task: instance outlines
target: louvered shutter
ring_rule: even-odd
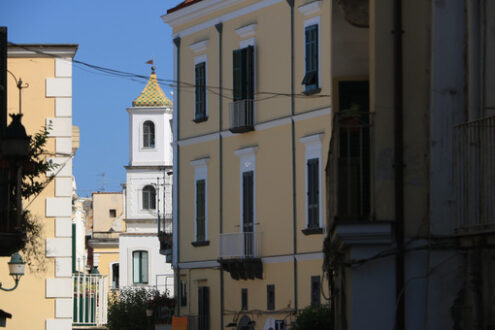
[[[308,191],[308,227],[312,228],[319,227],[319,170],[319,159],[315,158],[316,159],[309,159],[307,163]]]
[[[242,76],[241,72],[242,64],[242,49],[238,50],[234,50],[233,53],[233,95],[234,101],[238,101],[242,99]]]
[[[203,241],[206,239],[205,226],[205,180],[197,180],[196,183],[196,223],[197,229],[196,236],[197,234],[196,241]]]

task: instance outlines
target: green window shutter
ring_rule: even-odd
[[[307,169],[308,185],[307,189],[308,197],[308,227],[312,228],[319,227],[319,165],[319,161],[318,157],[313,159],[309,159],[307,163]]]
[[[206,70],[205,66],[206,66],[205,62],[202,62],[195,65],[195,119],[202,119],[206,117]]]
[[[306,85],[306,89],[312,89],[317,88],[318,84],[318,47],[318,25],[314,24],[305,28],[305,55],[306,53],[305,62],[305,75],[302,84]]]
[[[243,172],[243,232],[253,232],[254,228],[253,229],[254,205],[254,198],[253,194],[254,190],[253,183],[253,171]]]
[[[242,83],[242,77],[241,73],[242,63],[242,58],[241,54],[242,49],[240,50],[234,50],[233,53],[233,95],[234,101],[238,101],[242,99],[242,89],[241,91]]]
[[[245,72],[246,76],[245,81],[245,98],[250,100],[254,99],[254,48],[253,46],[249,46],[244,49],[245,53]]]
[[[197,234],[196,241],[204,241],[206,238],[205,213],[206,209],[205,198],[205,179],[196,181],[196,223],[196,236]]]

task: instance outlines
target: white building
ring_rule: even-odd
[[[173,296],[173,271],[170,263],[166,263],[165,256],[160,254],[160,245],[157,235],[158,219],[170,219],[172,206],[171,199],[172,141],[172,103],[166,96],[160,87],[153,66],[152,72],[146,86],[142,92],[132,103],[132,107],[127,109],[129,116],[130,138],[130,158],[129,165],[125,167],[127,172],[124,193],[126,232],[120,235],[119,242],[120,266],[120,287],[137,286],[146,286],[155,287],[160,290],[168,289]]]

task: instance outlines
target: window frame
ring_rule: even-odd
[[[156,195],[157,193],[155,187],[151,184],[149,184],[142,187],[141,194],[142,210],[156,210],[157,203],[156,199]],[[148,192],[148,187],[152,189],[152,192],[150,189],[148,205],[145,205],[145,196]],[[151,205],[149,204],[152,203]]]
[[[195,111],[194,112],[194,117],[193,121],[197,123],[205,121],[208,119],[208,95],[206,87],[208,83],[207,64],[207,55],[202,55],[194,58],[194,77],[195,81],[194,106]],[[202,91],[200,90],[198,84],[197,67],[202,64],[204,65],[204,79]],[[204,108],[204,112],[202,113],[198,111],[198,93],[202,94],[204,105],[203,103]]]
[[[310,298],[310,301],[312,306],[316,306],[321,305],[321,277],[318,275],[314,276],[311,276]],[[318,297],[317,300],[314,294],[314,286],[317,282],[318,286]]]
[[[199,246],[208,245],[208,179],[208,169],[209,157],[203,158],[191,161],[190,163],[194,168],[194,239],[193,246]],[[204,239],[200,240],[198,238],[198,183],[199,181],[204,181]]]
[[[267,284],[267,310],[271,311],[275,310],[276,299],[275,298],[275,285],[273,284]]]
[[[305,208],[306,228],[302,230],[304,234],[321,234],[323,231],[323,198],[324,192],[322,189],[323,182],[322,181],[323,177],[322,172],[322,142],[324,133],[318,133],[312,135],[301,137],[299,141],[305,145],[305,164],[304,168],[305,172]],[[308,166],[308,161],[314,159],[318,159],[318,227],[310,225],[309,206],[309,196],[310,182]]]
[[[132,283],[135,284],[148,284],[149,282],[149,268],[150,270],[149,264],[150,266],[149,257],[150,253],[146,250],[133,250],[131,255],[132,259]],[[135,263],[135,254],[139,254],[138,261],[139,259],[139,268],[138,281],[136,281],[136,277],[135,270],[136,270]],[[146,255],[146,265],[143,266],[144,255]],[[144,279],[143,270],[146,269],[146,279]]]
[[[155,124],[152,120],[146,119],[141,126],[142,128],[142,140],[143,138],[142,144],[142,148],[145,149],[155,149],[156,147],[156,131],[155,127],[157,126]],[[146,130],[147,124],[151,124],[150,129],[151,127],[151,132],[146,132]],[[145,145],[147,144],[148,141],[150,145]]]
[[[320,16],[315,16],[304,21],[304,33],[303,31],[304,39],[304,77],[301,84],[304,85],[304,92],[307,96],[321,91],[321,31]],[[308,51],[306,31],[313,26],[316,28],[316,56],[317,58],[315,63],[317,67],[314,74],[316,75],[316,84],[306,84],[305,82],[308,77],[313,71],[308,72]]]

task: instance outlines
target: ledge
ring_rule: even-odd
[[[376,221],[372,222],[368,221],[361,221],[359,222],[344,222],[336,223],[331,232],[331,238],[333,242],[337,242],[337,245],[341,247],[344,245],[388,245],[393,243],[392,223],[387,221]]]
[[[234,31],[242,38],[245,38],[255,34],[256,33],[257,23],[253,23],[239,28]]]
[[[322,227],[317,227],[309,228],[310,227],[301,230],[301,231],[304,235],[308,235],[323,234],[324,230]]]
[[[193,122],[198,123],[204,122],[208,120],[208,117],[206,116],[204,117],[202,117],[193,119]]]
[[[308,96],[320,93],[321,92],[321,88],[316,88],[312,89],[303,91],[303,94],[307,96]]]
[[[302,5],[298,7],[299,12],[300,12],[305,16],[313,14],[318,12],[321,10],[322,2],[321,0],[315,0],[317,1],[310,2],[306,4]]]
[[[209,246],[208,245],[210,244],[209,240],[205,240],[207,241],[199,241],[191,242],[191,245],[195,247]]]
[[[195,53],[206,51],[209,40],[207,39],[205,40],[199,41],[190,45],[189,46],[190,50],[194,52]]]

